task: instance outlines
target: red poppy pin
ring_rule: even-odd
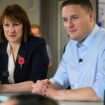
[[[22,66],[25,62],[24,58],[22,56],[18,55],[18,64],[20,64],[21,69],[22,67]]]

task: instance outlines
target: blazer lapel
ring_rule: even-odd
[[[3,61],[1,69],[2,81],[4,83],[8,83],[8,74],[9,76],[8,69],[8,61],[7,48],[7,43],[4,43],[4,47],[3,45],[4,48],[2,54],[3,54],[2,57],[1,59],[0,57],[1,61],[3,57],[3,60],[2,63]]]
[[[18,53],[16,62],[15,66],[15,70],[17,70],[18,67],[19,70],[22,69],[22,64],[23,66],[26,59],[26,51],[27,47],[26,49],[26,44],[22,43],[20,46]],[[23,61],[24,59],[24,63]]]

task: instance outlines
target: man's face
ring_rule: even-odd
[[[68,6],[64,6],[62,9],[62,17],[64,26],[66,30],[70,37],[71,38],[78,41],[82,41],[92,30],[94,23],[94,16],[92,11],[87,11],[79,5],[66,5]]]
[[[36,36],[41,37],[41,33],[39,28],[36,27],[32,27],[31,29],[32,33]]]

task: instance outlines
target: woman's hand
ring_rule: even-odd
[[[32,86],[32,93],[43,95],[45,95],[45,93],[47,89],[49,83],[50,83],[48,79],[44,79],[46,80],[39,80],[34,84]]]

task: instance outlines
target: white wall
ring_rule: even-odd
[[[105,0],[99,0],[98,9],[98,23],[105,28]]]
[[[7,5],[12,4],[18,4],[23,7],[26,11],[30,20],[31,24],[36,24],[34,23],[39,24],[40,24],[40,0],[0,0],[0,11],[4,11],[3,10]]]
[[[99,0],[99,2],[105,2],[105,0]]]

